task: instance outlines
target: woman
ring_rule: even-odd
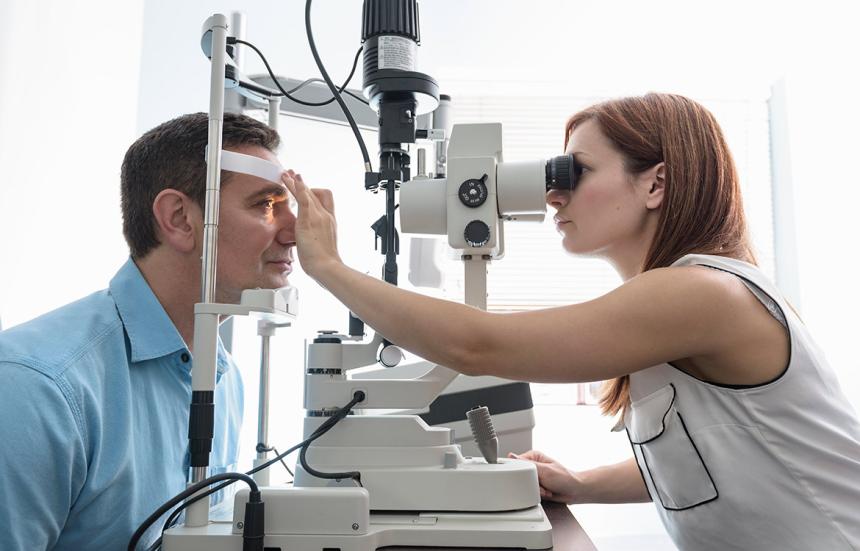
[[[566,149],[584,169],[575,191],[547,193],[566,252],[606,258],[625,280],[619,288],[591,302],[533,312],[495,314],[401,290],[346,267],[338,257],[333,202],[330,192],[310,189],[291,171],[283,179],[298,200],[297,247],[303,268],[363,320],[395,343],[429,360],[469,375],[491,375],[524,381],[569,383],[610,380],[601,404],[605,413],[620,414],[619,428],[626,429],[635,456],[626,462],[575,474],[534,450],[519,456],[536,462],[543,497],[567,503],[653,501],[669,533],[680,549],[860,549],[860,422],[798,316],[756,265],[747,234],[736,171],[722,133],[712,115],[697,103],[677,95],[652,94],[600,103],[573,116],[567,124]]]

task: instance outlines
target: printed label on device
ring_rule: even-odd
[[[398,36],[380,36],[378,39],[378,69],[396,69],[404,71],[414,71],[416,66],[417,44],[409,38]]]

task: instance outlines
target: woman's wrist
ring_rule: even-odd
[[[571,476],[570,483],[570,489],[568,494],[571,498],[568,502],[569,505],[576,504],[591,503],[593,502],[593,498],[591,494],[591,489],[588,483],[588,471],[582,472],[576,472],[568,470]]]
[[[331,290],[332,285],[348,268],[339,257],[333,256],[325,259],[314,262],[314,264],[306,269],[306,272],[321,285],[327,289]]]

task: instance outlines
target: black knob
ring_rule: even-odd
[[[487,244],[490,239],[490,228],[486,223],[480,220],[472,220],[466,227],[464,233],[465,240],[470,247],[481,247]]]
[[[476,208],[482,205],[486,200],[488,196],[488,189],[485,183],[489,175],[485,174],[479,179],[470,179],[463,182],[458,191],[458,195],[461,203],[470,208]]]
[[[365,0],[363,5],[362,28],[362,42],[370,38],[383,34],[405,36],[416,42],[420,42],[419,20],[418,5],[416,0]]]

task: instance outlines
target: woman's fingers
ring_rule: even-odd
[[[319,201],[323,208],[328,212],[334,216],[334,204],[333,195],[331,190],[318,188],[312,190],[313,193]]]
[[[287,170],[282,177],[282,180],[289,190],[295,197],[300,207],[307,207],[312,205],[321,207],[334,216],[334,204],[333,195],[331,191],[327,189],[314,189],[308,188],[300,174],[296,173],[292,170]]]
[[[292,171],[287,171],[281,175],[281,180],[298,203],[300,207],[304,207],[308,205],[308,200],[304,193],[299,193],[298,184],[293,176]]]
[[[541,452],[537,450],[530,450],[521,454],[509,454],[510,457],[520,459],[524,459],[532,461],[538,463],[554,463],[555,461]]]

